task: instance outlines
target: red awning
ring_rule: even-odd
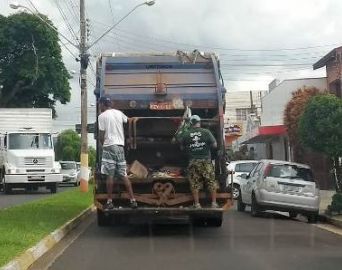
[[[245,144],[247,143],[251,144],[252,143],[262,143],[270,140],[273,138],[285,135],[287,134],[287,130],[285,125],[278,125],[274,126],[261,126],[257,128],[248,134],[246,134],[243,142],[241,142]]]

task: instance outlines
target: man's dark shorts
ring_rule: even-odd
[[[119,177],[121,178],[127,176],[126,165],[125,155],[123,146],[115,145],[110,145],[112,146],[107,146],[103,147],[101,166],[101,173],[110,176],[115,177]]]
[[[188,167],[188,171],[189,179],[191,190],[196,190],[198,191],[203,188],[204,183],[207,187],[209,191],[215,191],[217,188],[217,184],[215,178],[214,166],[213,165],[209,160],[192,160],[189,165]]]

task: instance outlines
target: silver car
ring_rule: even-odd
[[[228,164],[227,169],[228,171],[233,172],[233,198],[237,200],[240,195],[240,183],[241,175],[244,174],[249,174],[258,163],[260,161],[252,160],[236,160],[238,161],[233,161]],[[227,178],[226,186],[230,188],[231,184],[231,175],[229,174]]]
[[[251,212],[252,216],[256,216],[261,212],[267,210],[272,210],[288,212],[293,219],[299,213],[306,215],[310,223],[316,222],[318,217],[319,207],[320,202],[319,189],[315,181],[311,170],[309,166],[303,164],[274,160],[261,160],[250,174],[242,175],[240,180],[241,190],[241,195],[238,200],[238,211],[244,211],[247,204],[251,206]]]
[[[77,169],[77,165],[75,161],[60,161],[61,168],[61,172],[63,176],[63,180],[62,183],[70,183],[74,185],[75,186],[79,185],[78,173]]]

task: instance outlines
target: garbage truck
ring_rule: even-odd
[[[114,108],[119,110],[129,117],[128,123],[125,127],[125,154],[128,167],[128,173],[138,205],[138,209],[130,209],[129,204],[129,196],[122,182],[116,181],[112,198],[114,209],[106,209],[104,206],[107,200],[106,183],[106,176],[101,174],[101,145],[97,134],[97,146],[94,203],[97,209],[97,220],[99,227],[120,222],[175,222],[181,220],[188,220],[196,224],[204,224],[218,227],[222,225],[223,213],[234,205],[231,194],[227,191],[226,184],[227,174],[225,154],[224,128],[225,90],[220,68],[218,56],[213,53],[203,53],[196,50],[192,52],[178,51],[174,53],[152,54],[126,54],[110,53],[100,55],[97,60],[96,71],[96,88],[94,92],[97,100],[97,115],[101,114],[98,101],[102,97],[110,98]],[[210,197],[206,189],[200,192],[201,209],[192,208],[193,200],[187,174],[188,159],[186,155],[175,138],[178,132],[191,114],[200,116],[202,127],[209,129],[217,140],[218,147],[212,154],[212,162],[215,168],[215,177],[218,184],[217,200],[220,207],[214,209],[210,207]],[[94,133],[98,134],[98,124]]]
[[[52,110],[47,108],[0,108],[0,186],[6,194],[10,194],[16,188],[23,188],[29,191],[36,190],[40,187],[46,187],[53,193],[57,193],[58,183],[62,182],[63,177],[60,172],[60,166],[58,162],[55,162],[55,156],[52,137]]]

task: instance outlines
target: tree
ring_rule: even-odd
[[[69,129],[71,130],[66,130],[59,134],[56,145],[55,146],[56,160],[71,160],[79,162],[80,160],[80,155],[81,139],[78,133],[73,130]],[[88,150],[89,164],[90,167],[93,168],[95,167],[96,159],[96,151],[91,145]]]
[[[333,95],[320,95],[311,98],[302,115],[299,122],[299,135],[303,145],[325,154],[332,158],[335,164],[334,168],[337,191],[342,192],[342,181],[339,163],[339,159],[342,155],[342,100]]]
[[[284,124],[286,125],[290,143],[294,152],[295,160],[302,163],[302,157],[303,149],[299,141],[298,132],[298,126],[299,120],[304,111],[306,105],[310,99],[310,98],[319,94],[325,94],[315,87],[306,88],[305,86],[292,93],[292,98],[287,104],[285,108],[284,115]]]
[[[68,160],[79,161],[80,159],[81,138],[80,138],[79,134],[72,130],[66,130],[64,131],[58,135],[57,142],[55,146],[56,158],[58,160]]]
[[[58,42],[58,33],[52,29],[35,16],[31,14],[23,13],[18,13],[5,17],[0,15],[0,86],[0,107],[44,107],[51,108],[55,114],[55,108],[56,100],[64,104],[70,100],[70,88],[68,80],[70,76],[65,67],[62,61],[61,49]],[[53,24],[47,17],[41,14],[37,14],[51,25]]]
[[[91,146],[90,145],[88,151],[89,161],[89,165],[91,168],[95,168],[96,160],[96,150]]]

